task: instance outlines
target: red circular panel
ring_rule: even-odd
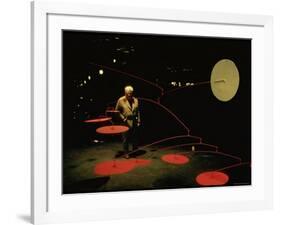
[[[162,160],[168,163],[175,164],[185,164],[189,162],[189,158],[183,155],[177,154],[167,154],[163,156],[162,155]]]
[[[103,117],[101,118],[97,118],[83,121],[86,123],[96,123],[109,121],[113,118],[109,117]]]
[[[111,125],[109,126],[104,126],[97,129],[96,130],[97,133],[104,134],[118,134],[123,133],[127,131],[128,131],[129,128],[127,126],[117,125]]]
[[[223,185],[227,183],[229,179],[228,175],[222,172],[214,171],[210,171],[208,172],[204,172],[200,174],[196,177],[196,181],[199,185],[204,186],[212,186]]]
[[[113,161],[107,161],[100,163],[97,164],[94,169],[94,173],[100,175],[109,175],[126,173],[134,169],[135,166],[133,162],[129,160],[125,160],[121,161],[120,160],[116,161],[112,160]]]
[[[123,174],[129,172],[135,168],[139,166],[146,166],[150,164],[151,160],[139,159],[132,159],[128,160],[114,160],[102,162],[97,164],[94,168],[94,173],[98,175],[106,175]]]

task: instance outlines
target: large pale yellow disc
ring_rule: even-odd
[[[215,64],[211,73],[211,80],[210,80],[212,92],[217,99],[225,102],[230,100],[234,97],[237,92],[239,85],[239,72],[234,62],[228,59],[222,59]]]

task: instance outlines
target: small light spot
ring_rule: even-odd
[[[81,96],[80,99],[83,100],[83,96]]]
[[[80,104],[77,104],[78,109],[80,106]]]
[[[84,84],[88,83],[86,82],[88,81],[84,80]]]
[[[101,68],[99,71],[100,76],[101,74],[102,76],[104,72]]]
[[[116,63],[116,59],[113,59],[113,63]]]
[[[91,80],[91,76],[89,74],[88,79],[89,80]]]

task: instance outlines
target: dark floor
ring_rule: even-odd
[[[170,188],[182,188],[201,187],[196,181],[196,176],[203,172],[217,170],[234,165],[239,165],[221,170],[229,176],[229,181],[223,186],[242,185],[251,185],[251,169],[250,164],[238,164],[241,162],[237,157],[217,152],[213,148],[195,144],[192,151],[191,146],[178,147],[172,148],[166,148],[160,145],[142,148],[130,155],[130,159],[123,159],[122,144],[119,142],[112,142],[108,143],[95,143],[90,146],[64,151],[63,172],[63,194],[74,193],[84,193],[110,191],[119,191],[157,189]],[[106,161],[115,159],[117,161],[136,159],[146,159],[151,160],[150,164],[137,167],[127,173],[111,175],[101,175],[95,174],[95,168],[98,164]],[[172,153],[183,154],[189,158],[189,162],[181,165],[170,164],[160,159],[163,155]]]

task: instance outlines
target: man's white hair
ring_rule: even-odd
[[[129,85],[124,88],[125,93],[132,92],[134,91],[133,87]]]

